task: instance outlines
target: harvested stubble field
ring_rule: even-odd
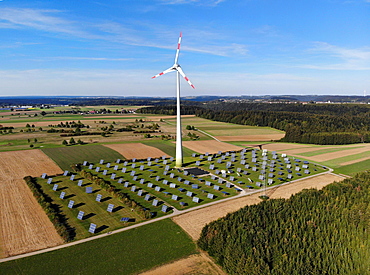
[[[231,212],[233,212],[247,205],[257,204],[262,200],[258,198],[262,193],[258,193],[224,202],[208,207],[190,212],[173,218],[174,221],[178,224],[195,240],[199,238],[202,228],[208,223],[224,216]],[[315,188],[321,189],[323,187],[335,181],[340,181],[344,178],[334,174],[325,174],[305,179],[271,189],[266,194],[271,198],[288,198],[292,195],[304,189]]]
[[[141,275],[161,275],[165,274],[178,275],[195,275],[193,274],[202,275],[226,275],[226,273],[209,258],[205,254],[201,253],[201,254],[192,255],[188,257],[156,268],[140,274]]]
[[[264,145],[263,146],[264,149],[278,151],[278,152],[287,151],[291,155],[304,158],[311,161],[320,162],[330,162],[336,165],[340,166],[347,165],[359,162],[370,159],[370,144],[337,145],[337,146],[332,145],[328,146],[307,145],[299,144],[277,143],[273,143]]]
[[[136,158],[137,159],[145,159],[149,157],[156,158],[164,156],[169,157],[169,156],[162,151],[154,147],[150,146],[140,143],[128,143],[124,144],[108,144],[103,146],[105,146],[116,151],[125,157],[125,158],[130,159]]]
[[[43,153],[38,150],[27,151],[5,152],[0,153],[0,216],[1,242],[2,257],[6,257],[11,256],[58,245],[63,242],[46,215],[43,210],[34,198],[30,190],[22,178],[28,175],[39,176],[43,173],[53,174],[62,173],[61,169]]]
[[[207,152],[211,154],[216,153],[220,151],[238,151],[244,148],[234,145],[222,142],[219,142],[215,140],[205,140],[203,141],[183,141],[183,146],[184,146],[194,151],[202,154]]]

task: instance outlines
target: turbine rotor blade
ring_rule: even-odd
[[[151,79],[156,78],[160,76],[173,71],[176,70],[174,67],[172,67],[168,69],[152,77],[153,78]]]
[[[175,58],[175,62],[173,63],[177,64],[178,63],[178,59],[180,50],[181,41],[182,37],[182,33],[180,31],[180,34],[178,42],[176,54]]]
[[[193,89],[195,89],[194,85],[192,83],[189,79],[185,74],[180,66],[179,65],[176,69],[183,77]]]

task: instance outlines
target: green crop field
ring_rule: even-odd
[[[177,225],[169,219],[165,219],[151,224],[77,245],[50,252],[3,263],[0,264],[1,274],[33,274],[38,275],[49,274],[135,274],[172,261],[197,253],[195,244],[191,240],[187,234]]]
[[[155,140],[151,141],[144,141],[140,143],[142,143],[156,148],[162,151],[168,155],[171,156],[175,157],[176,149],[176,145],[174,142],[170,141],[160,141]],[[195,152],[185,147],[183,147],[183,157],[189,157]]]
[[[69,170],[71,164],[81,163],[86,160],[96,163],[101,159],[108,161],[114,161],[118,159],[124,159],[124,157],[116,151],[104,146],[100,145],[76,145],[67,147],[47,148],[42,148],[42,151],[52,159],[61,169],[65,170]]]

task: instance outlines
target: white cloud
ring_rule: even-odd
[[[193,4],[205,6],[216,6],[221,3],[227,0],[161,0],[161,3],[169,5],[189,4]]]
[[[325,70],[370,70],[370,47],[356,48],[348,48],[336,46],[325,42],[316,42],[314,47],[307,52],[317,55],[323,60],[318,64],[307,64],[299,67],[312,69]]]

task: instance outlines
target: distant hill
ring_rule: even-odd
[[[30,105],[34,106],[41,105],[78,105],[82,106],[91,105],[95,106],[102,105],[171,105],[176,104],[176,97],[129,97],[109,96],[105,97],[99,96],[15,96],[13,97],[0,97],[0,106],[4,107],[13,106],[21,106]],[[228,102],[312,102],[349,103],[370,103],[370,96],[346,96],[324,95],[301,95],[247,96],[221,96],[201,95],[199,96],[190,96],[182,97],[182,104],[187,105],[197,105],[198,102],[211,102],[215,101]]]

